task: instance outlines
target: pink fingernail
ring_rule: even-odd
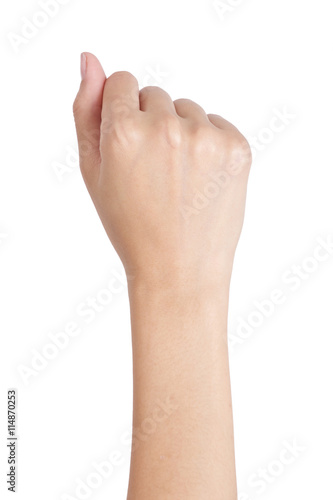
[[[85,77],[86,73],[87,60],[86,55],[87,54],[83,53],[81,55],[81,75],[82,81]]]

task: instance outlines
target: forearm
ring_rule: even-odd
[[[130,285],[130,296],[132,327],[134,386],[133,445],[128,500],[162,500],[166,499],[181,500],[236,500],[232,414],[229,375],[227,344],[228,285],[197,285],[194,289],[179,285],[164,287],[146,287],[144,283]]]

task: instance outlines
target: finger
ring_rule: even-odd
[[[238,131],[238,129],[231,123],[223,118],[219,115],[215,114],[208,114],[207,116],[210,122],[215,126],[223,130],[227,130]]]
[[[101,113],[103,93],[103,90],[106,78],[102,67],[98,60],[93,54],[87,53],[81,54],[81,69],[82,79],[79,91],[74,102],[73,107],[76,129],[77,133],[80,159],[80,166],[83,173],[95,169],[100,160],[99,144],[100,136]]]
[[[227,166],[226,170],[234,176],[244,171],[248,173],[248,168],[252,162],[252,156],[251,149],[247,140],[233,124],[223,118],[219,115],[213,114],[208,114],[207,116],[214,126],[226,132],[224,135],[229,137],[229,144],[233,145],[233,154],[228,166]]]
[[[171,98],[167,92],[160,88],[156,86],[147,86],[140,90],[139,96],[140,98],[140,107],[141,111],[157,113],[162,112],[170,112],[176,115],[176,112],[174,104]]]
[[[201,121],[208,122],[208,118],[203,108],[199,105],[193,101],[189,99],[178,99],[174,101],[174,105],[177,113],[181,118],[190,119],[196,121]]]
[[[106,81],[104,88],[102,114],[102,120],[104,125],[119,119],[128,117],[139,111],[139,87],[137,79],[130,73],[126,71],[120,71],[112,74]]]

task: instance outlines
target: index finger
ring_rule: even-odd
[[[130,73],[126,71],[121,71],[113,73],[106,81],[103,94],[102,117],[102,121],[107,122],[128,117],[134,113],[140,111],[139,96],[139,87],[137,79]]]

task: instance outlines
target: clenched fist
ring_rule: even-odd
[[[83,53],[81,62],[82,82],[74,104],[74,111],[79,147],[81,171],[88,190],[107,233],[124,265],[127,275],[145,283],[168,282],[176,277],[195,283],[229,279],[235,250],[243,221],[247,182],[251,161],[251,152],[248,143],[236,127],[218,115],[208,114],[196,103],[187,99],[174,100],[159,87],[146,87],[140,90],[136,78],[126,71],[116,72],[107,79],[100,64],[93,54]]]

